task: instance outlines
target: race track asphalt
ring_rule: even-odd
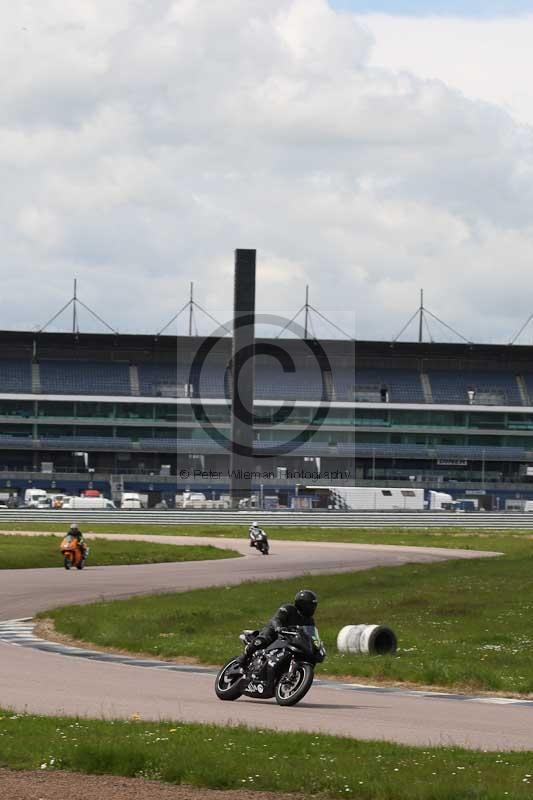
[[[284,730],[305,730],[366,739],[381,739],[420,745],[454,745],[491,750],[533,749],[533,703],[521,705],[496,698],[462,698],[353,687],[340,684],[316,684],[303,702],[294,708],[279,708],[274,701],[255,701],[244,699],[231,703],[220,702],[213,693],[213,675],[194,671],[180,672],[70,657],[0,642],[0,707],[43,714],[122,718],[137,714],[146,720],[162,719],[248,725]],[[0,621],[26,617],[55,606],[158,592],[179,591],[206,586],[238,584],[242,581],[357,570],[415,562],[427,563],[454,558],[473,558],[497,554],[483,552],[428,548],[293,542],[272,542],[272,555],[266,558],[251,550],[242,539],[149,536],[130,537],[134,539],[192,544],[212,544],[241,551],[245,557],[220,561],[90,568],[82,572],[59,569],[11,570],[0,572]],[[77,691],[65,693],[64,686],[70,685],[75,664]],[[339,620],[339,628],[345,624],[380,620]],[[123,539],[122,535],[105,537]]]

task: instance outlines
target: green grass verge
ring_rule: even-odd
[[[194,724],[76,720],[72,718],[49,718],[0,712],[0,766],[15,769],[69,770],[84,773],[148,778],[178,784],[185,784],[220,789],[240,789],[300,793],[307,797],[353,797],[362,800],[504,800],[531,797],[533,774],[532,752],[490,753],[453,748],[416,748],[381,742],[369,742],[303,733],[282,733]]]
[[[124,565],[221,559],[240,556],[236,551],[208,546],[170,545],[130,541],[114,541],[99,539],[88,542],[90,550],[87,566]],[[54,536],[0,536],[0,569],[23,569],[62,566],[62,557],[58,547],[62,538]]]
[[[533,517],[531,530],[498,530],[478,531],[466,528],[456,528],[446,527],[440,528],[412,529],[401,527],[382,529],[348,528],[324,528],[312,526],[282,526],[268,525],[267,530],[275,548],[275,540],[300,541],[315,541],[445,547],[473,549],[501,549],[500,543],[526,542],[533,533]],[[168,525],[95,523],[86,525],[80,523],[82,531],[98,533],[216,537],[227,538],[248,538],[248,525],[233,526],[229,525]],[[0,510],[0,530],[8,531],[65,532],[66,523],[49,522],[2,522]]]
[[[303,584],[318,592],[321,601],[317,621],[328,650],[328,658],[319,670],[328,674],[453,688],[468,691],[495,691],[524,694],[533,692],[531,611],[533,607],[533,543],[524,537],[510,538],[490,534],[487,538],[469,537],[470,546],[506,551],[504,557],[388,567],[353,573],[275,581],[108,602],[47,612],[45,616],[52,616],[59,631],[96,644],[165,657],[189,656],[211,664],[219,664],[239,651],[238,633],[244,628],[263,624],[281,602],[287,602]],[[376,623],[391,625],[400,639],[396,656],[380,657],[355,656],[336,653],[336,635],[343,624]]]

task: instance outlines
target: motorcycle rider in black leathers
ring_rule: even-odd
[[[311,590],[303,589],[296,594],[294,604],[288,603],[281,606],[266,626],[260,631],[255,639],[247,646],[243,655],[238,658],[243,667],[249,662],[256,651],[264,648],[276,640],[281,629],[296,626],[315,626],[314,616],[318,603],[317,595]]]

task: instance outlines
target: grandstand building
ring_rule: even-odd
[[[478,495],[488,507],[503,506],[521,498],[533,498],[533,347],[326,340],[317,344],[326,358],[318,358],[311,341],[258,339],[260,345],[283,347],[294,363],[295,372],[285,372],[269,354],[256,356],[255,375],[253,492],[278,499],[280,506],[297,506],[311,485],[396,486],[441,489],[455,496]],[[230,437],[231,338],[212,340],[196,337],[0,332],[0,492],[21,495],[30,487],[73,493],[94,487],[115,498],[123,490],[146,492],[152,505],[164,498],[172,505],[176,493],[191,488],[215,500],[229,491],[229,452],[224,441]],[[201,348],[208,353],[203,364],[196,358]]]
[[[207,499],[216,499],[229,490],[230,391],[231,340],[192,337],[13,332],[0,333],[0,492],[22,495],[28,487],[73,493],[92,487],[116,498],[122,490],[146,492],[152,505],[164,498],[172,506],[176,492],[188,490],[205,492]],[[354,375],[354,343],[339,341],[322,342],[319,348],[326,358],[317,358],[312,344],[296,340],[257,340],[257,344],[280,348],[288,353],[295,369],[286,373],[274,358],[259,354],[255,367],[254,444],[253,489],[289,507],[306,483],[322,483],[333,475],[332,483],[353,483],[355,474]],[[206,354],[201,363],[197,357],[202,348]]]
[[[415,485],[436,489],[441,488],[455,496],[468,494],[486,497],[485,507],[512,507],[512,500],[533,497],[533,430],[533,347],[460,344],[358,342],[356,348],[356,365],[354,389],[356,436],[356,485],[374,482],[378,485]]]

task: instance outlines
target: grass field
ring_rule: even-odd
[[[88,542],[90,550],[87,566],[144,564],[153,563],[191,561],[228,558],[240,556],[235,551],[209,546],[169,545],[140,542],[112,541],[100,539]],[[0,569],[20,569],[50,567],[61,567],[63,563],[59,547],[62,537],[54,536],[39,536],[31,537],[11,536],[0,536]]]
[[[166,657],[189,656],[211,664],[221,663],[239,650],[238,633],[244,628],[263,624],[279,604],[288,601],[304,583],[318,592],[321,601],[317,621],[329,653],[321,671],[333,675],[454,688],[467,691],[496,691],[523,694],[533,693],[533,672],[531,668],[533,589],[533,542],[525,536],[509,537],[493,534],[480,536],[468,535],[470,547],[505,551],[502,557],[389,567],[354,573],[200,590],[174,595],[139,598],[57,610],[51,613],[59,631],[101,645]],[[342,655],[336,652],[336,635],[343,624],[376,623],[391,625],[399,638],[399,650],[396,656],[374,657]],[[461,546],[464,535],[451,539],[456,546]],[[385,534],[379,540],[393,541],[395,535]],[[410,533],[397,534],[410,540]],[[418,541],[422,534],[413,534]]]
[[[527,542],[529,537],[533,535],[533,517],[532,528],[528,530],[477,531],[465,528],[411,529],[401,527],[384,529],[338,528],[331,528],[288,526],[268,526],[267,531],[274,547],[276,539],[291,541],[322,541],[354,543],[390,544],[420,546],[451,547],[470,549],[501,549],[498,545],[501,541],[511,548],[514,542]],[[248,524],[234,527],[230,525],[181,525],[113,524],[99,523],[87,525],[79,523],[83,532],[126,534],[171,535],[234,538],[248,538]],[[65,524],[40,522],[2,522],[0,511],[0,531],[28,531],[60,533],[65,531]]]
[[[415,748],[380,742],[368,742],[302,733],[282,733],[181,723],[147,723],[141,720],[126,722],[28,716],[0,711],[0,766],[16,769],[69,770],[85,773],[131,776],[219,789],[241,789],[299,793],[305,797],[316,796],[323,798],[351,797],[363,800],[504,800],[532,797],[533,757],[532,752],[492,753],[469,751],[457,748]]]

